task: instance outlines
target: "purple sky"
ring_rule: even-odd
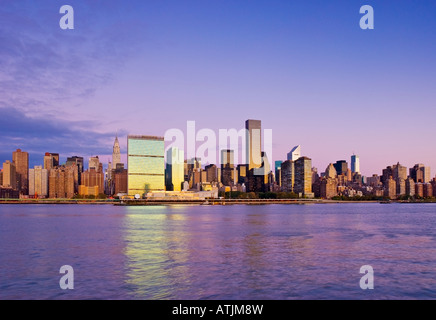
[[[436,152],[433,141],[436,93],[436,44],[434,40],[436,3],[430,0],[385,2],[373,1],[204,1],[175,0],[171,1],[69,1],[75,10],[75,30],[61,30],[59,9],[65,1],[42,2],[15,0],[5,0],[0,7],[0,161],[11,159],[13,150],[19,147],[31,154],[31,165],[42,164],[43,152],[60,152],[63,159],[72,155],[89,156],[110,154],[115,133],[119,132],[121,147],[126,152],[126,134],[162,135],[170,128],[186,129],[186,121],[195,119],[198,129],[243,128],[246,119],[261,119],[264,128],[273,129],[273,160],[284,159],[293,146],[300,144],[304,155],[311,157],[321,173],[330,162],[343,159],[349,161],[353,152],[360,155],[362,174],[371,175],[399,161],[409,167],[421,162],[436,169]],[[373,5],[375,12],[375,30],[361,30],[359,9],[362,4]]]

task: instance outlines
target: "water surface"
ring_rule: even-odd
[[[0,205],[0,299],[385,299],[436,299],[436,204],[347,204],[276,205],[118,207],[109,205]],[[63,291],[59,286],[61,265],[72,265],[75,273],[75,290]],[[359,285],[361,276],[359,272],[361,265],[372,265],[375,273],[375,289],[363,291]]]

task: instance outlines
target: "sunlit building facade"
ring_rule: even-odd
[[[165,163],[164,156],[165,150],[163,137],[145,136],[140,136],[128,135],[128,195],[140,195],[141,197],[145,194],[152,191],[165,191]]]

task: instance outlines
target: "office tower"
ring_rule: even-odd
[[[14,163],[8,160],[7,161],[3,163],[3,187],[15,189],[16,191],[17,187],[16,168]]]
[[[89,166],[88,164],[89,169],[95,168],[93,169],[98,170],[99,170],[100,166],[100,164],[99,157],[97,156],[95,157],[91,157],[89,160]]]
[[[424,196],[424,184],[420,182],[419,183],[415,183],[415,196],[419,198],[423,198]]]
[[[248,170],[255,168],[260,168],[262,164],[261,151],[261,143],[262,139],[261,134],[261,120],[248,120],[245,122],[246,134],[246,164],[248,164]]]
[[[423,190],[424,194],[424,198],[429,198],[433,197],[433,187],[431,183],[424,183]]]
[[[13,162],[15,165],[16,170],[17,188],[22,194],[27,195],[28,193],[28,181],[29,159],[29,154],[26,152],[22,152],[21,149],[17,149],[12,155]]]
[[[4,171],[0,170],[0,188],[3,184],[3,172]]]
[[[58,167],[48,170],[48,177],[49,175],[48,182],[49,188],[48,192],[50,198],[73,198],[75,191],[75,186],[74,171],[79,169],[75,165],[67,167],[64,166]]]
[[[431,182],[433,190],[433,197],[436,197],[436,179],[433,179]]]
[[[246,192],[264,192],[268,191],[268,184],[269,180],[270,166],[269,161],[265,152],[261,152],[261,158],[262,160],[260,168],[254,168],[247,171],[247,185]]]
[[[275,181],[280,188],[281,185],[281,164],[284,162],[282,161],[275,161]]]
[[[330,199],[338,195],[337,187],[338,187],[336,179],[329,177],[325,177],[327,178],[322,179],[320,183],[320,197],[324,199]]]
[[[44,169],[51,170],[49,169],[57,168],[59,165],[59,154],[57,153],[50,153],[46,152],[44,158]]]
[[[327,178],[335,179],[337,176],[337,172],[333,164],[331,162],[326,169],[325,176]]]
[[[73,167],[75,184],[75,193],[78,193],[78,188],[80,184],[81,186],[81,178],[84,171],[84,158],[82,157],[74,156],[72,157],[68,157],[66,163],[65,167]]]
[[[46,198],[48,195],[48,170],[43,168],[42,166],[35,166],[34,168],[29,170],[29,195],[30,197],[39,198]]]
[[[413,179],[409,177],[406,181],[406,195],[411,197],[415,196],[415,183]]]
[[[74,157],[68,157],[66,162],[66,166],[70,166],[74,164],[77,165],[78,168],[78,172],[81,173],[84,171],[84,158],[82,157],[76,156],[72,156]]]
[[[288,161],[284,161],[281,165],[281,183],[282,191],[287,192],[294,192],[295,178],[295,170],[294,161],[290,160],[286,160]]]
[[[396,188],[397,188],[396,192],[397,196],[401,196],[406,195],[406,179],[401,178],[397,178],[396,181]]]
[[[205,167],[206,175],[207,182],[211,182],[210,183],[214,182],[218,182],[217,171],[217,166],[214,164],[210,164]]]
[[[430,167],[427,167],[423,164],[417,164],[412,168],[410,170],[410,176],[414,181],[416,183],[427,183],[431,181],[431,172]]]
[[[102,165],[98,164],[100,169],[97,170],[94,166],[87,170],[82,173],[82,181],[78,191],[79,195],[83,195],[86,196],[91,195],[96,196],[104,193],[104,173],[102,170]],[[96,163],[92,164],[95,165]]]
[[[233,185],[235,181],[234,172],[234,151],[232,150],[221,150],[221,181],[223,185],[227,186],[231,186]]]
[[[338,160],[334,165],[335,170],[336,168],[337,175],[347,175],[348,167],[348,165],[346,161],[344,160]]]
[[[308,195],[308,196],[312,194],[312,160],[307,157],[301,157],[294,163],[295,168],[295,179],[294,192],[300,194],[304,195]]]
[[[165,165],[164,156],[165,150],[163,137],[145,136],[139,136],[129,135],[127,144],[128,146],[128,195],[139,195],[141,196],[150,191],[165,191]]]
[[[355,155],[352,155],[351,158],[351,170],[353,174],[356,173],[360,173],[360,160],[359,156]]]
[[[248,169],[248,165],[246,164],[239,164],[237,167],[237,173],[238,183],[241,184],[247,184]]]
[[[127,188],[128,170],[124,168],[124,164],[120,163],[118,163],[115,169],[113,169],[112,177],[113,177],[112,181],[113,185],[111,194],[117,195],[120,194],[127,194]]]
[[[401,180],[406,180],[407,178],[407,168],[401,165],[399,164],[401,163],[397,163],[397,164],[392,166],[392,176],[394,180],[403,179]]]
[[[184,151],[176,147],[173,147],[167,150],[166,178],[166,187],[168,191],[182,191],[182,185],[184,181]]]
[[[295,162],[297,160],[301,157],[301,146],[299,145],[297,146],[295,146],[287,155],[287,160],[290,160]]]
[[[385,184],[385,196],[391,199],[396,199],[397,192],[396,181],[390,176],[387,180]]]
[[[118,138],[117,134],[116,137],[113,148],[112,159],[112,164],[115,169],[116,167],[116,165],[120,163],[121,163],[121,156],[120,147],[118,139]]]

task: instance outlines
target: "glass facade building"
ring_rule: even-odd
[[[141,196],[148,192],[155,191],[165,191],[165,182],[164,137],[145,136],[136,136],[128,135],[128,195],[134,195],[138,194]]]

